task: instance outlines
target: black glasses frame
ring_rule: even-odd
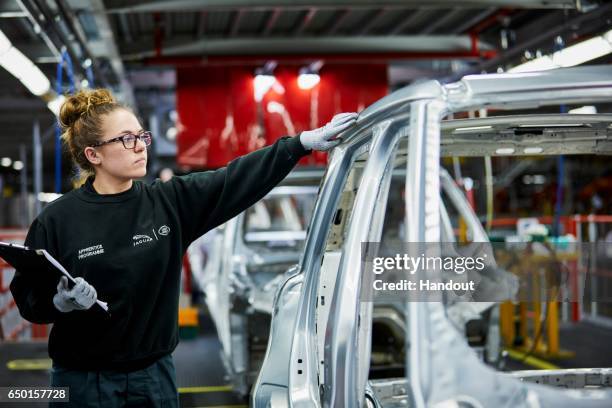
[[[136,146],[138,140],[142,140],[145,144],[145,146],[151,145],[152,141],[152,133],[149,131],[143,131],[137,135],[130,133],[107,140],[95,143],[90,147],[97,147],[116,142],[121,141],[125,149],[134,149]],[[126,140],[129,144],[133,143],[133,146],[129,147],[126,143]]]

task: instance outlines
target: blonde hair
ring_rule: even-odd
[[[100,88],[98,89],[84,89],[68,97],[61,106],[59,116],[59,122],[62,133],[61,138],[67,146],[74,163],[80,171],[73,180],[73,187],[80,187],[90,176],[95,174],[95,169],[85,156],[84,149],[102,139],[102,117],[120,108],[131,111],[129,108],[117,102],[109,89]]]

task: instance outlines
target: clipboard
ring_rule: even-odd
[[[64,267],[44,249],[31,249],[25,246],[4,242],[0,242],[0,257],[3,259],[17,270],[45,270],[58,276],[58,278],[62,276],[66,276],[70,282],[76,283],[76,281]],[[108,304],[98,299],[95,301],[104,311],[108,313]]]

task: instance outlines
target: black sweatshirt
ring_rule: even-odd
[[[203,234],[235,216],[262,198],[287,175],[302,157],[308,154],[297,137],[283,137],[274,144],[233,160],[225,168],[175,177],[165,183],[158,180],[149,185],[135,180],[129,190],[116,194],[99,195],[93,187],[91,178],[79,189],[71,191],[48,205],[31,224],[25,243],[29,248],[46,249],[75,277],[82,277],[96,288],[99,300],[108,302],[110,317],[97,304],[84,311],[59,312],[52,303],[57,284],[34,270],[17,270],[10,286],[21,316],[34,323],[54,323],[49,339],[49,355],[56,363],[69,368],[94,371],[101,370],[131,371],[141,369],[174,350],[178,342],[178,303],[182,258],[189,244]]]

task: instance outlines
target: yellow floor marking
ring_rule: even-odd
[[[212,386],[190,387],[179,387],[178,390],[179,393],[196,393],[219,392],[223,392],[232,391],[233,387],[230,385],[223,385],[219,386]]]
[[[51,359],[21,359],[19,360],[10,360],[6,365],[9,370],[50,370],[52,363]],[[224,392],[232,391],[234,388],[230,385],[222,385],[218,386],[211,386],[189,387],[179,387],[178,392],[182,394],[191,393],[201,393]]]
[[[52,360],[47,358],[48,359],[24,359],[14,360],[8,361],[6,365],[9,370],[48,370],[51,368]]]
[[[511,349],[506,349],[510,357],[523,363],[536,368],[541,369],[548,369],[552,370],[556,369],[560,369],[560,367],[553,364],[547,361],[538,358],[533,356],[529,356],[523,360],[524,356],[524,352],[518,351]]]

